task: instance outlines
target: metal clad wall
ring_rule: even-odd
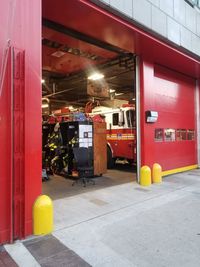
[[[0,243],[12,241],[13,233],[13,228],[15,237],[20,238],[32,233],[32,206],[34,201],[41,191],[41,1],[11,0],[2,0],[0,12],[1,22],[0,47],[0,78],[3,82],[1,87],[2,91],[0,95],[0,122],[1,130],[0,139],[2,150],[0,154],[1,173],[0,174],[0,192],[1,198],[0,205]],[[12,58],[10,56],[6,65],[4,53],[9,45],[15,52]],[[11,73],[11,64],[14,68],[14,75],[13,80]],[[4,75],[4,68],[7,64],[8,68],[6,75]],[[13,94],[15,107],[12,106],[12,96]],[[11,128],[12,122],[12,115],[14,119],[13,130]],[[17,215],[12,222],[12,220],[12,214]],[[12,181],[12,164],[14,168]],[[12,139],[14,142],[12,152]],[[14,202],[11,201],[14,196]],[[12,211],[12,203],[14,210]],[[12,113],[13,108],[14,114]],[[11,137],[12,132],[13,138]]]
[[[116,9],[129,18],[144,26],[179,46],[180,46],[200,56],[200,9],[191,6],[183,0],[125,0],[127,1],[119,0],[100,0],[94,2],[102,2],[112,8]]]

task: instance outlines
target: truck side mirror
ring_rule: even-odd
[[[119,126],[123,126],[124,124],[124,114],[122,110],[120,110],[119,115],[119,120],[118,124]]]

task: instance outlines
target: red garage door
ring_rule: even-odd
[[[196,126],[195,103],[195,80],[187,76],[157,65],[154,68],[154,100],[155,110],[158,111],[159,116],[158,121],[155,125],[154,133],[155,157],[154,155],[155,161],[160,163],[164,170],[168,170],[193,165],[197,163],[196,142]]]

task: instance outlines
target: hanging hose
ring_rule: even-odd
[[[3,54],[2,61],[1,69],[0,74],[0,98],[1,98],[3,87],[6,71],[8,60],[9,52],[10,46],[11,48],[10,41],[11,40],[8,40],[6,46],[6,47]]]
[[[8,60],[10,47],[11,47],[11,35],[13,28],[14,21],[14,17],[16,9],[16,0],[15,0],[11,2],[10,3],[8,18],[8,23],[7,30],[8,28],[7,35],[7,39],[5,47],[3,51],[2,61],[1,65],[0,74],[0,98],[1,98],[3,87],[6,71]]]

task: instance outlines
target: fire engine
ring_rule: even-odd
[[[118,108],[112,108],[108,107],[100,106],[95,107],[90,115],[93,116],[99,114],[105,117],[105,121],[107,126],[107,148],[108,168],[112,168],[117,158],[118,159],[125,159],[131,164],[136,162],[136,129],[135,110],[134,106],[130,104],[125,104]]]

